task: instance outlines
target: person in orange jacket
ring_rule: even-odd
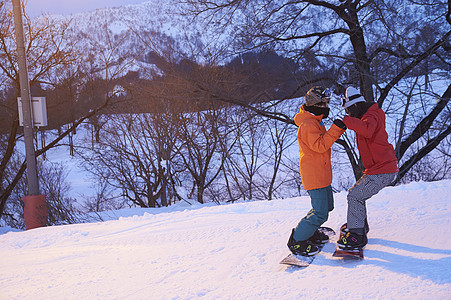
[[[345,131],[345,126],[341,120],[335,120],[331,127],[327,131],[322,121],[323,119],[328,117],[330,96],[322,87],[313,87],[307,93],[304,98],[306,103],[301,106],[299,113],[296,114],[294,120],[298,128],[297,136],[300,154],[300,173],[304,189],[308,192],[311,199],[312,208],[304,218],[298,223],[297,227],[293,229],[287,245],[293,254],[307,256],[315,255],[319,251],[317,245],[328,241],[328,236],[317,230],[328,218],[329,212],[333,210],[334,206],[332,187],[331,147],[334,143]]]
[[[398,172],[397,160],[393,146],[388,141],[388,135],[385,128],[385,113],[379,107],[377,103],[367,103],[357,89],[350,87],[346,91],[346,96],[342,101],[342,105],[348,115],[342,120],[348,129],[355,130],[358,150],[365,168],[363,176],[359,179],[349,191],[347,197],[348,204],[347,217],[347,222],[342,227],[343,237],[336,244],[341,248],[351,250],[363,248],[368,243],[367,235],[369,228],[367,218],[366,201],[376,194],[383,188],[393,182]]]

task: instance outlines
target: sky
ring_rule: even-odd
[[[28,0],[28,2],[26,5],[26,12],[29,16],[33,18],[38,16],[43,13],[67,15],[90,11],[101,8],[112,7],[116,7],[125,5],[130,4],[136,4],[146,2],[146,0]]]

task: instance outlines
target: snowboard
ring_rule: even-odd
[[[359,259],[364,259],[363,248],[361,249],[354,249],[346,250],[338,247],[338,244],[333,254],[334,257],[338,257],[348,259],[346,258],[354,259],[352,258]],[[346,223],[340,227],[340,231],[339,240],[341,240],[343,236],[343,231],[345,227],[346,229]]]
[[[349,250],[341,249],[338,247],[337,247],[333,255],[335,257],[347,258],[364,259],[363,249],[355,249]]]
[[[326,243],[318,245],[315,245],[318,247],[319,251],[318,253],[312,256],[306,256],[290,254],[281,261],[280,260],[280,264],[282,264],[297,267],[307,267],[313,262],[315,258],[322,249]],[[320,227],[318,230],[329,236],[329,241],[335,235],[335,231],[331,228],[327,227]]]

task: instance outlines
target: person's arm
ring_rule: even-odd
[[[303,142],[307,144],[310,149],[314,151],[319,153],[323,153],[329,150],[337,139],[346,131],[340,128],[334,124],[333,124],[327,132],[323,134],[320,128],[316,126],[302,126],[301,133],[301,138]]]
[[[365,116],[361,119],[355,118],[348,116],[347,116],[343,118],[343,122],[346,126],[347,128],[352,130],[359,134],[360,135],[366,138],[371,138],[373,135],[377,127],[377,119],[373,116],[369,115],[371,116]]]

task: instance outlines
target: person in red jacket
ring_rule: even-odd
[[[300,221],[295,229],[293,229],[287,245],[292,252],[297,255],[311,256],[319,252],[317,245],[327,242],[329,238],[317,229],[328,219],[328,213],[334,209],[334,202],[331,184],[332,180],[331,153],[331,145],[346,131],[338,125],[345,127],[343,123],[337,125],[334,123],[327,131],[322,121],[329,113],[329,107],[330,95],[324,91],[322,87],[313,87],[307,93],[304,98],[306,103],[301,106],[300,110],[295,116],[294,120],[298,128],[297,136],[300,154],[300,171],[302,182],[304,189],[308,191],[311,199],[312,208],[304,218]]]
[[[343,227],[344,233],[343,238],[338,241],[338,246],[343,249],[361,249],[368,243],[367,234],[369,230],[367,219],[366,201],[376,194],[383,188],[393,182],[398,172],[398,163],[393,146],[388,141],[388,135],[385,128],[385,113],[379,107],[377,103],[367,103],[357,89],[350,87],[346,91],[346,97],[342,100],[342,104],[348,116],[344,117],[342,121],[348,129],[355,131],[356,135],[357,146],[365,169],[362,176],[349,191],[347,197],[348,204],[347,215],[347,224]]]

